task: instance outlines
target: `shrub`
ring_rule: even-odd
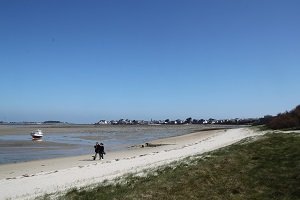
[[[300,127],[300,105],[297,106],[297,107],[289,112],[281,113],[274,117],[266,124],[269,128],[274,129],[299,129]]]

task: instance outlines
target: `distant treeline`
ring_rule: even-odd
[[[60,121],[56,121],[50,120],[52,121],[45,121],[42,123],[47,124],[51,124],[60,123],[64,123]]]
[[[270,115],[263,117],[265,118],[260,118],[260,124],[264,124],[265,125],[269,128],[274,129],[300,129],[300,105],[297,106],[297,107],[290,111],[289,112],[287,111],[283,113],[280,113],[276,116],[270,116]]]

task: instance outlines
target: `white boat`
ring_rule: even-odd
[[[41,139],[43,136],[43,134],[41,130],[39,129],[36,130],[32,132],[31,133],[32,139]]]

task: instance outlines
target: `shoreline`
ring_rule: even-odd
[[[139,148],[140,147],[131,148],[125,151],[109,152],[105,155],[104,160],[92,160],[92,155],[88,155],[26,162],[22,163],[0,165],[1,176],[0,179],[0,186],[3,191],[0,195],[0,199],[4,198],[17,198],[21,199],[26,198],[34,198],[43,194],[66,190],[75,187],[83,187],[101,182],[105,180],[111,180],[115,178],[131,172],[136,173],[146,169],[153,168],[187,157],[214,150],[234,143],[244,138],[258,134],[247,128],[237,128],[237,129],[202,131],[180,136],[172,137],[151,141],[148,143],[155,144],[165,144],[153,147],[149,147]]]
[[[50,127],[47,125],[33,127],[32,125],[0,125],[0,150],[1,152],[0,165],[12,163],[17,163],[56,158],[72,157],[94,153],[93,147],[96,141],[100,141],[104,143],[106,151],[110,152],[114,151],[125,150],[129,147],[157,139],[187,134],[200,131],[240,127],[238,126],[231,126],[209,125],[204,126],[200,125],[164,126],[144,126],[140,125],[134,126],[115,126],[106,125],[100,126],[88,125],[84,126],[80,125],[68,126],[58,126],[58,125]],[[32,141],[31,139],[30,132],[36,128],[41,129],[44,133],[43,141]]]
[[[26,174],[33,174],[48,171],[67,168],[76,166],[89,164],[92,162],[97,162],[98,160],[95,161],[91,159],[94,154],[87,154],[83,155],[53,158],[13,163],[1,164],[0,167],[0,180],[6,178],[13,179],[18,176],[22,176]],[[154,147],[142,147],[143,144],[134,145],[129,147],[125,150],[107,152],[104,161],[110,160],[121,159],[133,156],[139,153],[145,154],[146,153],[152,153],[152,150],[159,151],[168,150],[182,146],[191,143],[195,136],[200,139],[204,139],[218,131],[222,131],[227,129],[220,129],[216,130],[209,130],[194,132],[189,134],[178,136],[171,137],[150,141],[148,143],[155,144],[164,144]]]

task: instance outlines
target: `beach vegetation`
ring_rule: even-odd
[[[277,116],[273,117],[267,121],[266,126],[272,129],[290,129],[294,130],[296,129],[300,129],[300,105],[298,105],[298,106],[290,111],[287,111],[283,113],[279,113]]]
[[[131,199],[217,199],[300,199],[300,137],[299,133],[273,133],[269,133],[254,139],[246,139],[236,144],[208,153],[184,159],[148,172],[143,171],[143,176],[129,175],[121,181],[107,182],[91,189],[74,189],[58,198],[61,199]]]

